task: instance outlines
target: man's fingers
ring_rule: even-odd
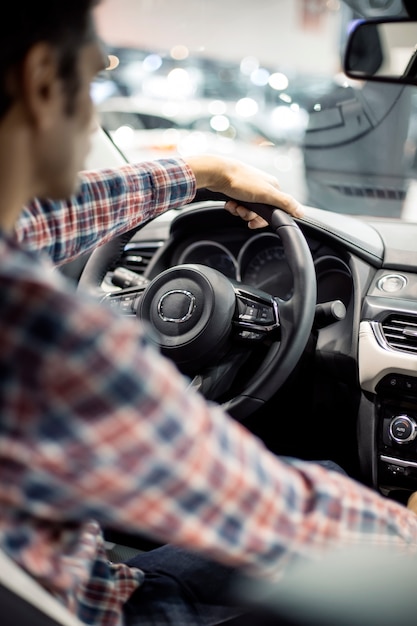
[[[255,229],[264,227],[268,225],[266,220],[253,211],[248,209],[237,202],[238,201],[231,200],[225,203],[225,209],[231,213],[231,214],[239,217],[248,223],[249,228]],[[290,214],[296,217],[302,217],[303,213],[301,205],[294,199],[290,196],[286,196],[287,203],[283,202],[284,206],[283,209]]]
[[[267,226],[267,222],[261,217],[253,211],[250,210],[244,207],[234,200],[231,200],[225,203],[225,209],[229,211],[233,215],[239,217],[248,223],[249,228],[261,228]]]

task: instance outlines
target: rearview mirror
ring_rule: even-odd
[[[417,85],[417,21],[405,20],[382,20],[360,21],[354,23],[348,39],[344,62],[344,72],[351,78],[365,80],[372,80]]]

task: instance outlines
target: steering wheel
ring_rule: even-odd
[[[106,273],[119,259],[125,244],[132,236],[131,231],[96,249],[90,256],[80,277],[78,287],[92,291],[104,299],[123,298],[135,303],[137,317],[151,327],[151,335],[164,354],[171,358],[202,392],[209,399],[221,398],[222,405],[229,414],[241,421],[261,407],[284,383],[300,359],[310,335],[314,318],[316,301],[316,275],[310,250],[300,229],[292,217],[283,211],[267,205],[246,203],[247,207],[255,211],[267,221],[272,231],[279,235],[293,279],[293,290],[290,298],[285,300],[227,278],[215,269],[203,265],[191,264],[177,265],[162,272],[147,284],[105,295],[101,288],[102,281]],[[255,372],[250,371],[249,361],[254,347],[261,344],[266,348],[261,359],[256,360]],[[242,363],[246,363],[243,388],[233,385]],[[225,196],[205,191],[205,197],[200,192],[200,198],[226,200]],[[232,397],[227,397],[227,390],[238,388]]]

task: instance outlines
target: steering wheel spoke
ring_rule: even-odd
[[[191,380],[190,387],[196,389],[207,399],[213,401],[217,401],[220,397],[230,395],[230,389],[239,373],[249,357],[250,351],[242,347],[232,346],[225,356],[224,356],[216,363],[204,369]]]
[[[140,287],[136,286],[107,293],[102,297],[100,301],[122,314],[136,316],[141,299],[146,288],[145,284]]]
[[[278,334],[280,329],[279,310],[279,300],[268,294],[234,282],[234,288],[236,300],[236,307],[232,322],[235,331],[235,335],[240,339],[251,341],[259,341],[264,339],[272,334]]]

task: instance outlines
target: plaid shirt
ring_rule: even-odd
[[[56,264],[96,246],[99,242],[167,209],[190,201],[195,193],[195,179],[183,161],[170,160],[127,166],[115,172],[84,173],[79,195],[70,203],[35,202],[24,210],[14,238],[0,235],[0,331],[1,407],[0,434],[0,547],[88,624],[111,626],[122,624],[123,604],[144,578],[141,571],[107,561],[100,525],[132,532],[145,532],[161,540],[192,548],[231,564],[241,565],[257,576],[276,577],[286,563],[298,556],[310,557],[331,546],[362,542],[391,544],[415,550],[417,537],[417,518],[405,508],[344,477],[312,463],[279,460],[237,422],[225,416],[221,408],[206,403],[197,393],[187,388],[187,381],[148,343],[138,322],[122,317],[78,293],[44,260],[45,254]]]

